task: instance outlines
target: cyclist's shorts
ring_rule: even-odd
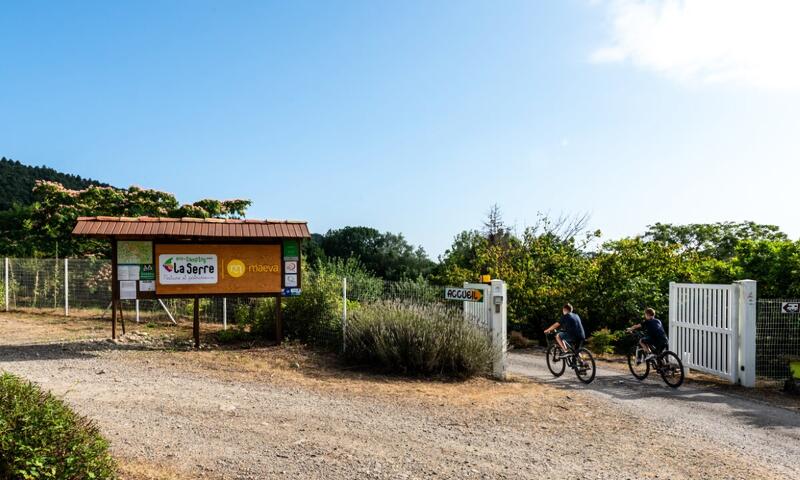
[[[559,337],[564,341],[568,343],[572,346],[574,347],[578,344],[578,340],[573,336],[566,332],[562,332],[564,331],[558,333]]]
[[[655,347],[658,351],[662,350],[668,346],[668,340],[665,338],[658,339],[654,339],[649,336],[645,336],[641,338],[643,342],[653,347]]]

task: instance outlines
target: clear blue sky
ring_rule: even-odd
[[[174,192],[183,203],[206,198],[252,198],[251,217],[307,219],[315,233],[347,225],[366,225],[403,234],[436,257],[462,229],[478,227],[491,203],[499,203],[507,221],[521,228],[534,222],[537,212],[592,214],[591,224],[609,238],[638,234],[653,222],[704,222],[747,219],[779,225],[793,237],[800,237],[800,70],[797,56],[799,11],[791,2],[693,1],[458,1],[222,2],[216,1],[114,2],[2,2],[0,16],[0,155],[125,186],[134,184]]]

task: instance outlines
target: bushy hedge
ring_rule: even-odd
[[[60,400],[42,391],[35,385],[9,374],[1,374],[0,379],[0,479],[40,479],[112,479],[116,477],[115,464],[108,450],[109,444],[99,433],[96,427],[87,419],[73,412]]]
[[[435,304],[423,305],[412,305],[395,302],[381,302],[361,306],[348,317],[345,357],[354,362],[372,365],[388,371],[412,375],[442,375],[462,378],[487,373],[496,354],[486,333],[474,325],[464,321],[462,314],[458,311]]]

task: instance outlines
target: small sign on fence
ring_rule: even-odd
[[[449,300],[464,301],[479,302],[483,301],[483,294],[481,290],[477,289],[446,287],[445,292],[444,299]]]
[[[781,312],[789,314],[796,314],[800,313],[800,302],[783,302],[781,306]]]

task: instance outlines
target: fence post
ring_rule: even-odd
[[[6,312],[10,311],[9,310],[9,289],[10,291],[9,284],[9,258],[5,256],[4,261],[4,307]]]
[[[742,280],[736,282],[740,291],[739,295],[738,324],[739,336],[738,360],[739,367],[738,378],[742,386],[749,387],[755,387],[756,320],[757,310],[757,282],[753,280]]]
[[[64,302],[65,316],[69,316],[69,266],[68,260],[66,257],[64,260]]]
[[[227,298],[223,296],[223,329],[227,331]]]
[[[346,349],[346,339],[347,317],[347,282],[346,277],[343,277],[342,288],[343,307],[342,312],[342,352],[344,353]]]
[[[135,312],[136,316],[135,320],[137,324],[140,323],[140,316],[139,301],[137,298],[135,301]]]

